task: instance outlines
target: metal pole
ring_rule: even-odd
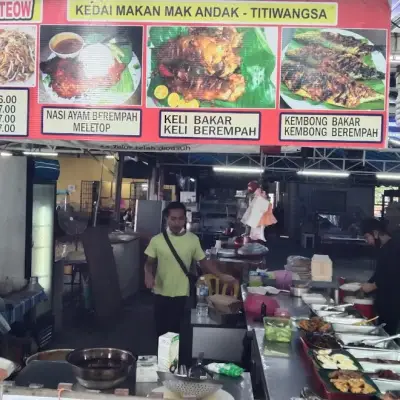
[[[119,227],[120,217],[120,205],[122,193],[122,183],[123,175],[124,157],[125,157],[124,153],[120,152],[119,154],[118,152],[119,157],[118,168],[117,170],[116,183],[115,208],[114,211],[115,221],[118,227]]]
[[[100,177],[99,188],[96,202],[94,219],[93,220],[93,227],[96,227],[97,221],[98,210],[101,196],[102,186],[103,173],[104,167],[104,163],[105,157],[103,156],[101,167],[101,173]]]

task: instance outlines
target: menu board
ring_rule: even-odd
[[[210,1],[60,0],[0,0],[0,137],[55,141],[81,140],[116,143],[176,144],[266,146],[306,146],[380,148],[386,146],[390,9],[387,0],[283,1]]]

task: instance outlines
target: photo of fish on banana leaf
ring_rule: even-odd
[[[280,85],[281,108],[303,110],[384,110],[385,106],[386,72],[386,30],[362,30],[358,29],[348,30],[330,28],[318,29],[302,29],[284,28],[282,34],[282,55]]]
[[[238,27],[157,27],[149,27],[147,49],[147,107],[196,108],[237,108],[258,109],[275,108],[276,98],[276,58],[278,42],[278,28]]]

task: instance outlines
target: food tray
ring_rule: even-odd
[[[329,374],[334,371],[319,369],[316,372],[323,384],[325,388],[327,393],[335,393],[348,396],[348,398],[371,398],[380,394],[379,389],[371,378],[364,374],[362,374],[362,378],[367,383],[374,387],[377,393],[368,395],[362,394],[348,393],[342,392],[333,385],[330,381]]]
[[[355,357],[345,350],[343,349],[339,349],[337,350],[332,350],[330,354],[329,355],[341,354],[351,359],[354,364],[358,369],[358,371],[362,371],[363,370],[361,365]],[[318,369],[324,369],[321,362],[317,359],[316,354],[317,356],[316,351],[312,350],[308,350],[308,355],[312,360]],[[332,371],[339,369],[340,368],[335,368],[337,369],[326,369]]]
[[[400,352],[392,351],[372,350],[368,351],[367,349],[360,349],[358,350],[352,349],[348,352],[358,359],[366,358],[388,360],[396,361],[400,361]],[[359,361],[365,372],[375,372],[379,370],[386,369],[391,370],[396,373],[400,374],[400,364],[383,364],[374,362],[366,361]]]
[[[400,381],[387,381],[372,379],[372,380],[378,388],[381,393],[385,393],[389,391],[399,391],[400,389]]]
[[[308,338],[307,335],[310,335],[310,334],[302,332],[300,338],[302,340],[304,349],[306,350],[306,354],[309,349],[316,349],[321,350],[319,349],[325,350],[329,348],[324,347],[319,347],[311,343]],[[339,342],[338,345],[338,349],[340,349],[342,347]],[[312,335],[318,335],[318,333],[313,333]]]
[[[338,333],[336,335],[337,339],[342,341],[343,343],[343,347],[349,349],[364,349],[363,347],[353,346],[349,346],[348,343],[359,341],[365,339],[369,339],[373,338],[369,335],[348,334],[344,334]],[[391,341],[380,343],[376,345],[377,346],[373,348],[373,350],[377,350],[382,349],[380,350],[391,349],[399,349],[399,348],[396,343],[392,340]]]
[[[329,305],[325,304],[310,304],[309,307],[310,307],[312,311],[316,312],[317,311],[322,311],[322,309],[327,307]],[[336,307],[334,308],[339,309],[344,306],[344,304],[340,305],[335,305],[333,304],[329,307]],[[345,311],[345,309],[344,307],[342,311],[337,311],[340,312]],[[333,312],[335,312],[334,310]]]
[[[343,316],[343,312],[341,311],[333,311],[313,310],[314,313],[319,317],[326,317],[333,316],[331,317],[339,316]],[[346,319],[346,316],[345,317]]]
[[[303,294],[301,297],[304,302],[309,305],[314,304],[326,304],[328,301],[324,296],[320,294],[310,293],[305,293],[307,294]]]
[[[370,335],[369,331],[370,332],[376,328],[375,326],[369,325],[351,325],[345,324],[333,323],[332,326],[333,330],[337,333],[354,334],[359,334]],[[377,332],[372,335],[373,336],[387,336],[387,334],[383,328],[380,328]]]
[[[398,350],[391,350],[367,349],[358,348],[356,349],[352,349],[346,350],[357,359],[362,358],[379,358],[383,359],[388,360],[400,361],[400,351]]]
[[[341,324],[353,325],[354,324],[365,321],[365,319],[363,318],[358,318],[348,315],[350,316],[344,317],[333,317],[335,316],[329,317],[324,317],[324,320],[332,324],[336,323]],[[372,325],[370,324],[369,324],[365,326]]]

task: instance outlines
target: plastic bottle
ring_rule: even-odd
[[[196,308],[197,314],[199,317],[203,317],[208,316],[208,305],[207,298],[209,293],[207,284],[204,277],[200,277],[200,278],[197,283],[197,288],[196,292],[197,296],[197,303]]]

